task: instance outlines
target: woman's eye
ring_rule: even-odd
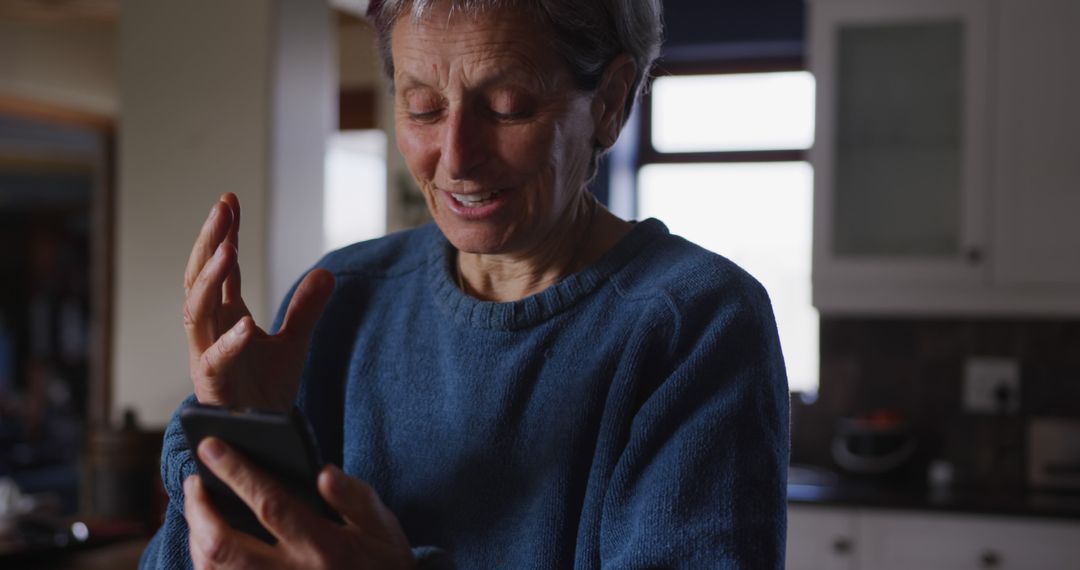
[[[421,122],[430,122],[438,119],[441,114],[441,109],[421,110],[409,110],[408,113],[410,119]]]
[[[498,120],[511,121],[520,120],[528,117],[529,113],[525,111],[517,110],[502,111],[498,110],[493,110],[492,113]]]
[[[431,122],[437,119],[441,116],[444,106],[442,99],[436,95],[425,90],[412,89],[405,93],[402,100],[402,104],[409,119],[420,122]]]
[[[530,108],[524,108],[519,107],[515,108],[492,108],[491,113],[495,120],[506,122],[513,122],[522,121],[528,119],[534,115],[534,111]]]
[[[490,111],[496,119],[504,121],[511,121],[520,120],[530,117],[533,111],[531,106],[523,97],[511,94],[504,93],[495,95],[492,99],[489,104]]]

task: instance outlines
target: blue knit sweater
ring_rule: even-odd
[[[769,300],[761,285],[731,262],[670,234],[659,220],[642,221],[597,263],[536,295],[511,303],[482,302],[465,295],[454,285],[453,250],[434,225],[332,252],[317,265],[333,271],[338,285],[314,333],[297,404],[311,420],[324,458],[371,484],[398,517],[412,545],[439,548],[457,568],[783,568],[786,470],[788,455],[788,395],[782,357]],[[181,483],[195,468],[175,417],[166,434],[161,472],[170,501],[164,524],[143,556],[142,568],[190,567]]]

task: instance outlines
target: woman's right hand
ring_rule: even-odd
[[[241,278],[238,260],[239,202],[235,194],[227,193],[213,207],[199,234],[190,256],[184,278],[186,297],[183,309],[184,322],[189,346],[189,366],[196,396],[200,403],[206,404],[285,411],[294,403],[312,331],[334,288],[334,280],[330,272],[320,269],[311,271],[296,288],[277,335],[271,335],[257,327],[241,296]]]

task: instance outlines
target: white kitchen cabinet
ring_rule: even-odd
[[[1000,2],[996,76],[997,110],[995,181],[996,194],[994,266],[996,281],[1014,287],[1068,288],[1057,294],[1077,293],[1076,283],[1080,283],[1080,99],[1080,75],[1078,71],[1080,4],[1077,0],[1012,0]]]
[[[810,155],[815,171],[813,302],[824,314],[976,314],[981,315],[1080,314],[1080,225],[1072,221],[1080,215],[1080,160],[1072,140],[1080,130],[1080,76],[1072,71],[1080,40],[1071,25],[1080,20],[1080,1],[1063,0],[813,0],[810,10],[810,66],[818,85],[816,141]]]
[[[860,546],[858,568],[880,570],[952,570],[963,569],[1038,570],[1075,570],[1080,564],[1080,524],[1046,520],[1025,520],[1007,517],[982,517],[920,513],[883,513],[867,512],[860,515],[858,542]]]
[[[1080,564],[1080,523],[1047,519],[949,514],[926,512],[796,506],[789,507],[787,566],[789,570],[829,570],[840,568],[847,570],[957,570],[970,569],[1033,570],[1075,570]],[[843,556],[826,554],[837,536],[850,537]]]
[[[988,92],[989,85],[990,7],[987,0],[819,0],[811,5],[810,66],[817,83],[816,142],[810,154],[815,173],[814,302],[821,311],[882,308],[920,289],[925,290],[966,290],[982,285],[988,275],[983,259],[986,192]]]
[[[855,570],[854,562],[856,553],[854,547],[856,536],[856,516],[854,510],[848,509],[821,507],[790,507],[788,513],[788,532],[786,562],[786,570]]]

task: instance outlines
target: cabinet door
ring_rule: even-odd
[[[1025,570],[1060,570],[1075,569],[1080,558],[1080,524],[1053,521],[987,516],[966,516],[918,513],[880,512],[863,512],[859,519],[859,568],[879,570],[951,570],[964,569]]]
[[[814,301],[823,310],[901,309],[907,302],[934,304],[936,292],[983,285],[988,275],[982,252],[985,246],[987,121],[989,3],[985,0],[900,0],[864,1],[818,0],[811,8],[811,68],[817,78],[817,135],[810,157],[815,170]]]
[[[1076,0],[1001,0],[1000,5],[1000,30],[997,51],[997,157],[995,170],[997,183],[995,278],[1005,285],[1049,287],[1074,285],[1070,292],[1075,300],[1076,284],[1080,284],[1080,129],[1080,74],[1078,70],[1080,3]]]
[[[786,570],[855,570],[854,561],[856,545],[854,541],[856,516],[854,511],[843,509],[788,506],[788,529],[786,559]]]

